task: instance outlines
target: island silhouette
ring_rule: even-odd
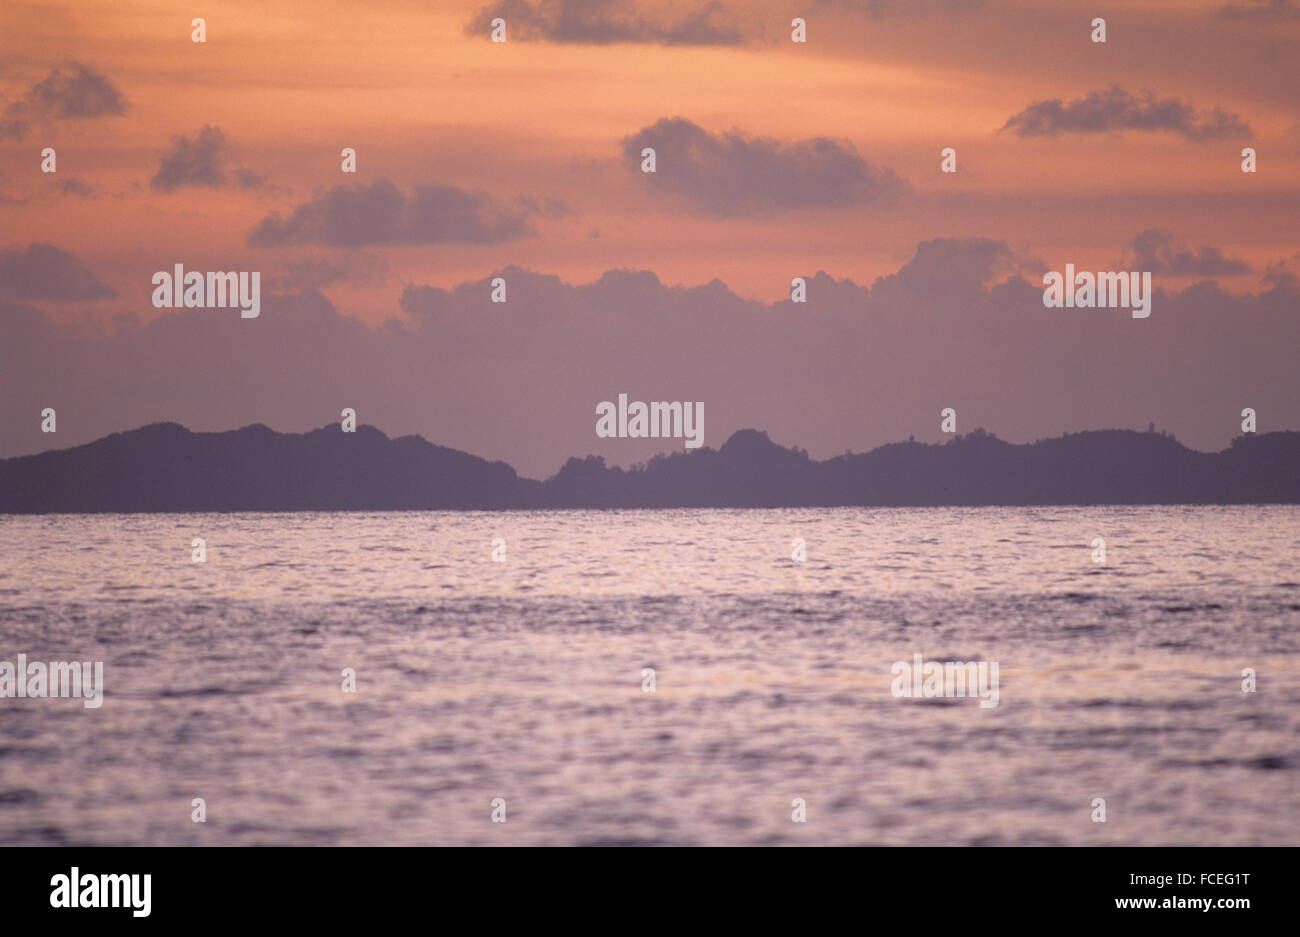
[[[1300,431],[1241,435],[1221,452],[1192,451],[1167,434],[1126,430],[1086,431],[1026,444],[1010,444],[981,429],[938,443],[903,442],[817,461],[801,449],[782,447],[757,430],[738,430],[718,449],[704,448],[660,456],[629,469],[607,466],[602,457],[571,458],[552,478],[541,481],[520,477],[510,465],[433,444],[416,435],[392,438],[370,425],[345,434],[337,423],[302,434],[276,432],[260,423],[227,432],[194,432],[177,423],[156,423],[71,448],[0,460],[0,513],[180,512],[616,508],[761,508],[765,507],[1300,503]]]

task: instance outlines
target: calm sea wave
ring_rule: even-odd
[[[1230,507],[159,515],[0,517],[0,660],[103,660],[106,689],[101,709],[64,699],[0,699],[0,844],[1300,844],[1300,507]],[[890,691],[892,662],[924,658],[1000,663],[1000,704],[982,709],[974,699],[896,699]],[[1257,671],[1258,692],[1242,693],[1242,668]],[[206,563],[191,563],[192,538],[206,539]],[[342,669],[356,669],[357,693],[341,692]],[[507,823],[489,820],[496,797],[507,801]],[[807,802],[807,823],[790,821],[795,797]],[[190,821],[195,797],[206,800],[207,823]],[[1106,539],[1107,563],[1093,563],[1091,542]],[[1106,799],[1107,822],[1092,822],[1094,798]],[[806,562],[791,561],[793,539],[806,540]],[[643,692],[643,669],[655,669],[656,693]],[[506,540],[506,562],[491,561],[496,537]]]

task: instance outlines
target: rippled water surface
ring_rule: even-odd
[[[1102,508],[179,515],[0,517],[0,660],[103,660],[106,688],[103,707],[88,711],[79,700],[0,699],[0,844],[463,844],[533,843],[792,844],[1300,844],[1300,509],[1292,507]],[[895,699],[889,666],[919,652],[927,659],[999,662],[1000,705],[987,710],[972,699]],[[341,692],[341,670],[356,669],[357,693]],[[1258,692],[1242,693],[1242,668],[1257,671]],[[206,539],[206,563],[191,562],[192,538]],[[207,823],[191,822],[193,798],[206,799]],[[506,799],[507,823],[489,821],[496,797]],[[792,799],[807,802],[807,823],[791,822]],[[1095,537],[1106,538],[1106,564],[1092,562]],[[491,561],[493,538],[506,540],[505,563]],[[1096,797],[1106,799],[1107,822],[1091,821]],[[806,540],[806,562],[791,560],[793,539]],[[643,692],[643,669],[655,669],[656,693]]]

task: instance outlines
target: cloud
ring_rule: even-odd
[[[1251,272],[1251,267],[1243,261],[1225,256],[1219,247],[1201,246],[1194,249],[1177,244],[1172,234],[1159,230],[1151,229],[1142,232],[1134,239],[1131,252],[1126,259],[1127,268],[1175,277],[1216,277],[1244,275]]]
[[[499,203],[486,193],[442,185],[414,186],[408,196],[390,181],[382,179],[368,185],[339,185],[299,206],[286,219],[276,212],[263,219],[249,235],[249,243],[257,247],[309,243],[354,247],[363,245],[456,243],[496,244],[536,234],[529,218],[554,212],[554,207],[540,206],[533,202]]]
[[[265,183],[265,179],[258,173],[250,169],[242,168],[234,171],[234,183],[236,187],[243,189],[252,189],[262,187]]]
[[[69,195],[84,198],[89,198],[93,197],[95,190],[90,186],[74,178],[68,178],[60,181],[59,186],[60,191],[65,195]]]
[[[230,188],[248,189],[261,187],[264,181],[259,174],[247,169],[237,169],[232,173],[227,171],[228,148],[225,136],[218,126],[205,125],[193,139],[181,135],[173,138],[170,148],[162,155],[159,169],[150,181],[151,188],[165,192],[184,187]]]
[[[972,298],[987,296],[988,287],[996,280],[1027,272],[1035,272],[1044,268],[1041,261],[1020,256],[1004,242],[981,237],[941,238],[919,242],[912,258],[893,275],[879,279],[873,288],[878,298],[890,293],[900,302],[907,302],[897,290],[901,290],[913,296],[923,296],[933,303],[967,304]]]
[[[1300,402],[1294,378],[1295,328],[1300,302],[1295,275],[1274,271],[1250,292],[1231,293],[1204,279],[1176,292],[1157,281],[1150,319],[1134,320],[1127,309],[1044,309],[1040,271],[1015,273],[1033,263],[1003,241],[974,237],[924,240],[894,274],[865,283],[807,272],[807,303],[745,300],[718,280],[691,285],[670,284],[649,270],[611,270],[587,283],[510,267],[448,289],[416,283],[400,294],[403,317],[372,328],[341,312],[320,292],[263,292],[260,318],[244,321],[235,310],[179,309],[107,334],[87,333],[19,302],[0,300],[6,331],[0,357],[7,392],[0,396],[0,452],[17,454],[51,447],[31,415],[58,398],[61,447],[157,420],[176,420],[196,429],[225,429],[257,422],[296,432],[334,421],[344,405],[391,434],[418,433],[437,443],[510,463],[527,476],[544,478],[571,456],[594,452],[622,465],[681,447],[675,440],[601,440],[594,435],[595,405],[626,391],[632,399],[705,401],[705,445],[717,446],[738,428],[758,428],[819,458],[909,438],[939,441],[939,410],[954,406],[962,431],[981,425],[1007,439],[1026,440],[1084,428],[1144,428],[1152,419],[1198,449],[1221,448],[1237,432],[1245,403],[1269,415],[1269,429],[1300,428]],[[508,302],[492,303],[490,279],[499,274],[508,282]]]
[[[869,204],[889,205],[908,190],[908,185],[889,168],[875,166],[860,157],[852,143],[821,137],[790,143],[748,136],[736,130],[713,135],[687,119],[665,118],[620,141],[628,171],[645,178],[652,189],[665,191],[702,213],[719,217],[748,217],[800,209]],[[656,150],[656,174],[643,174],[640,169],[644,146]]]
[[[77,120],[124,115],[130,106],[128,101],[106,76],[81,63],[71,62],[62,67],[56,67],[21,98],[9,106],[0,119],[0,139],[21,139],[27,135],[33,121],[50,120]]]
[[[647,19],[636,13],[635,4],[621,0],[542,0],[534,4],[521,0],[504,0],[499,3],[483,7],[464,29],[468,35],[489,36],[492,19],[499,17],[506,21],[508,40],[580,44],[646,43],[673,46],[734,46],[747,41],[735,20],[719,2],[706,3],[679,17],[665,20]]]
[[[14,249],[0,249],[0,295],[16,299],[65,301],[94,300],[115,297],[115,291],[100,280],[75,256],[49,244],[31,244],[24,250]]]
[[[1023,137],[1055,136],[1062,133],[1096,134],[1128,130],[1173,132],[1196,142],[1252,133],[1250,127],[1237,116],[1217,108],[1199,115],[1191,105],[1177,98],[1158,99],[1148,91],[1135,95],[1117,86],[1107,90],[1089,92],[1085,98],[1064,103],[1059,99],[1035,102],[1010,118],[1001,129],[1010,130]]]
[[[874,19],[899,18],[917,18],[934,15],[955,15],[978,9],[984,6],[989,0],[818,0],[819,5],[864,13]]]
[[[1300,20],[1300,6],[1293,0],[1247,0],[1247,5],[1233,4],[1226,4],[1217,8],[1218,15],[1225,18],[1269,22],[1276,22],[1288,20]]]

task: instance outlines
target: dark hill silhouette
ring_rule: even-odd
[[[366,510],[434,508],[500,508],[512,506],[538,483],[519,479],[512,467],[434,445],[414,435],[392,439],[373,427],[359,426],[355,434],[345,434],[337,424],[303,434],[281,434],[259,424],[228,432],[195,433],[176,423],[161,423],[112,435],[83,446],[0,462],[0,511],[16,513],[87,512]]]
[[[979,429],[941,444],[900,443],[817,462],[804,451],[776,445],[762,431],[739,430],[718,450],[706,448],[659,457],[630,470],[606,466],[600,457],[571,458],[555,476],[543,482],[522,478],[505,462],[491,462],[411,436],[392,439],[368,425],[346,435],[336,423],[304,434],[279,434],[260,424],[221,433],[194,433],[176,423],[160,423],[113,435],[79,447],[0,461],[0,513],[558,508],[592,508],[1247,503],[1300,503],[1300,431],[1237,437],[1230,448],[1214,454],[1190,450],[1165,434],[1114,430],[1077,433],[1024,445],[1009,444]]]

